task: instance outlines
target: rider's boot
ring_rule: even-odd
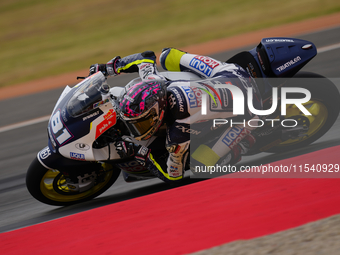
[[[242,126],[234,126],[229,128],[222,134],[218,140],[213,142],[213,144],[202,144],[193,152],[191,156],[191,160],[192,164],[204,165],[208,167],[210,166],[214,166],[223,162],[223,164],[235,164],[241,160],[241,155],[246,154],[247,151],[254,145],[256,141],[250,130]]]

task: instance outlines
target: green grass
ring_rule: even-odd
[[[146,50],[153,50],[158,52],[164,47],[170,46],[179,48],[189,45],[229,36],[263,28],[319,16],[340,11],[340,1],[336,0],[242,0],[143,0],[95,0],[0,0],[0,86],[6,86],[43,77],[87,68],[92,64],[106,62],[116,55],[123,56]]]

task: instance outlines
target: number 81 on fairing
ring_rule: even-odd
[[[67,129],[61,119],[60,113],[59,109],[51,118],[50,123],[54,137],[60,145],[61,145],[72,137],[72,135]]]

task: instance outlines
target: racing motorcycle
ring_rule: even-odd
[[[73,87],[66,86],[52,112],[48,125],[48,145],[39,152],[27,170],[26,185],[31,195],[38,200],[49,205],[64,206],[89,200],[103,193],[116,181],[122,171],[125,182],[136,181],[155,178],[147,169],[132,158],[120,159],[115,148],[115,143],[120,140],[127,140],[144,145],[151,149],[155,157],[167,159],[167,152],[165,148],[165,136],[161,126],[159,132],[147,141],[137,141],[128,136],[127,128],[121,120],[119,112],[119,101],[128,87],[141,82],[141,78],[136,78],[124,87],[116,87],[110,88],[103,73],[99,72],[88,77]],[[257,139],[256,144],[248,151],[247,156],[264,151],[271,152],[282,152],[306,146],[318,139],[328,131],[339,116],[340,96],[337,88],[330,80],[317,74],[299,71],[318,53],[315,45],[308,41],[291,38],[264,38],[256,48],[237,54],[225,62],[230,63],[235,63],[241,66],[255,79],[263,101],[263,108],[270,108],[272,95],[266,84],[278,87],[300,87],[308,89],[311,93],[311,97],[309,101],[303,104],[312,115],[306,115],[295,105],[287,105],[285,118],[294,119],[297,124],[294,128],[286,129],[265,125],[255,130],[254,134]],[[189,72],[162,72],[161,74],[169,80],[199,80],[199,76]],[[270,115],[265,117],[271,119],[283,119],[276,111]],[[291,95],[297,99],[300,95]],[[149,83],[155,82],[150,79]]]

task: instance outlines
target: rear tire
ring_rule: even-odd
[[[310,129],[307,134],[307,136],[301,139],[289,140],[281,143],[267,150],[267,152],[272,152],[276,153],[289,151],[307,146],[315,141],[325,134],[333,125],[339,116],[340,106],[340,96],[337,88],[329,79],[317,74],[306,72],[300,72],[294,76],[292,80],[289,80],[284,87],[300,87],[308,89],[311,93],[312,96],[309,104],[315,109],[316,116],[311,112],[314,115],[308,119],[315,120],[315,122],[311,121]],[[299,79],[294,78],[305,78],[304,82],[299,82]],[[292,109],[287,106],[287,112]],[[300,111],[300,115],[305,116]],[[296,112],[296,108],[292,110]]]
[[[98,196],[107,190],[117,179],[120,173],[120,170],[115,168],[112,170],[106,172],[103,182],[100,182],[96,184],[90,189],[80,193],[65,192],[61,190],[56,190],[56,183],[62,183],[64,179],[63,175],[57,170],[52,170],[45,168],[36,157],[31,164],[27,172],[26,177],[26,185],[28,190],[33,197],[39,201],[46,204],[58,206],[66,206],[90,200]]]

